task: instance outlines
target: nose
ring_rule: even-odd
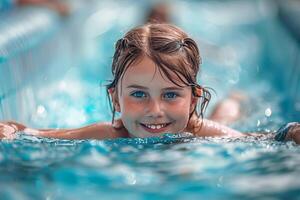
[[[157,118],[158,117],[162,117],[163,115],[163,106],[161,101],[159,100],[154,99],[150,99],[148,104],[145,109],[146,111],[146,115],[149,117],[153,117]]]

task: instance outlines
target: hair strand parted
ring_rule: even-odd
[[[200,105],[195,107],[190,117],[194,114],[201,118],[203,118],[204,113],[211,98],[211,94],[207,89],[200,86],[197,82],[197,76],[202,62],[197,44],[193,39],[189,38],[187,34],[180,29],[170,24],[147,24],[133,29],[126,34],[123,38],[118,40],[115,46],[115,52],[113,58],[112,67],[113,79],[110,84],[107,85],[107,89],[116,88],[118,83],[122,78],[127,69],[136,61],[144,56],[148,56],[157,66],[160,73],[165,75],[170,81],[179,86],[191,86],[193,95],[199,99]],[[174,74],[183,83],[180,84],[171,78]],[[112,106],[113,119],[114,121],[115,111],[114,106]]]

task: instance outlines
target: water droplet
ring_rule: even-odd
[[[41,105],[39,105],[37,109],[37,114],[43,114],[45,111],[45,107]]]
[[[261,122],[259,121],[261,120],[257,120],[257,127],[259,127]]]
[[[265,111],[265,115],[266,117],[270,117],[272,113],[272,110],[269,108],[268,107]]]

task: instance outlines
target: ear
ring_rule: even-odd
[[[120,112],[120,106],[118,96],[118,92],[116,88],[110,88],[108,91],[110,95],[112,100],[113,106],[116,112]]]

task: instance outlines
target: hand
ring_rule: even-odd
[[[0,139],[15,139],[16,135],[17,132],[20,131],[24,130],[26,127],[24,125],[14,122],[0,122]]]
[[[300,123],[296,122],[298,123],[296,123],[292,126],[288,132],[287,138],[288,137],[289,137],[298,144],[300,144]]]
[[[296,142],[298,144],[300,144],[300,123],[298,122],[291,122],[281,127],[276,133],[275,138],[277,141],[281,141],[292,140]]]

